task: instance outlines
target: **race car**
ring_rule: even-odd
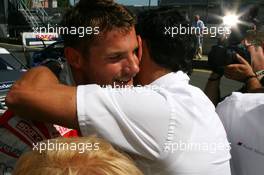
[[[22,62],[6,49],[0,47],[0,116],[5,112],[7,108],[5,104],[5,98],[7,93],[15,81],[26,71],[27,67]]]
[[[77,137],[79,134],[77,130],[74,130],[60,126],[47,123],[33,121],[24,119],[17,115],[11,110],[6,108],[5,102],[5,98],[7,93],[13,84],[28,68],[17,58],[4,48],[0,48],[0,98],[1,102],[0,109],[0,147],[4,148],[0,150],[0,174],[11,174],[15,166],[16,162],[21,155],[26,152],[33,149],[40,141],[54,138],[59,137]],[[37,51],[35,55],[36,65],[43,65],[47,66],[52,69],[56,70],[57,66],[62,60],[61,56],[63,49],[63,45],[52,45],[51,47],[47,47],[42,51],[38,52]]]

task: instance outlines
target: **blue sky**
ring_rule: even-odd
[[[147,5],[148,7],[149,1],[150,0],[116,0],[117,2],[125,5]],[[151,5],[157,5],[157,0],[151,0]]]

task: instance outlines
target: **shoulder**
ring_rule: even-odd
[[[264,108],[264,93],[247,93],[233,92],[230,96],[226,97],[224,101],[223,101],[218,104],[216,109],[218,113],[228,113],[230,116],[232,111],[232,113],[237,113],[238,111],[241,113],[251,110],[260,106],[263,106]]]
[[[217,111],[221,111],[226,109],[228,106],[232,105],[233,109],[237,106],[238,106],[244,101],[240,99],[243,98],[243,94],[239,92],[233,92],[230,96],[226,97],[222,102],[218,103],[217,107],[216,108]]]

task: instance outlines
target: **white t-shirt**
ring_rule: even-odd
[[[264,94],[262,93],[255,94],[249,93],[245,94],[234,92],[222,102],[217,106],[216,110],[220,117],[223,123],[227,133],[229,141],[231,142],[232,168],[232,175],[263,175],[264,169]]]
[[[204,22],[201,20],[197,20],[199,21],[194,21],[192,25],[192,27],[198,28],[200,30],[196,31],[198,33],[195,33],[196,35],[203,36],[203,31],[205,27]]]
[[[86,85],[78,86],[77,93],[77,112],[80,128],[83,135],[89,135],[95,133],[130,153],[141,169],[147,175],[230,175],[229,158],[230,160],[229,147],[224,128],[217,114],[213,105],[201,90],[188,84],[190,78],[181,71],[174,73],[170,73],[156,80],[147,87],[125,88],[114,89],[110,88],[102,88],[96,85]]]

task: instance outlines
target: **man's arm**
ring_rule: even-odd
[[[78,124],[76,110],[76,87],[67,86],[60,84],[57,78],[48,68],[44,67],[38,67],[29,70],[22,78],[15,83],[7,95],[6,99],[6,103],[9,108],[21,117],[28,119],[52,123],[73,128],[78,128]]]
[[[250,45],[252,46],[248,46],[248,50],[250,53],[252,61],[251,60],[251,65],[254,72],[256,72],[264,69],[264,54],[263,47],[258,46],[254,46]]]
[[[209,77],[205,87],[204,92],[207,96],[212,102],[215,106],[217,105],[220,100],[220,83],[222,75],[220,75],[214,72],[212,72]]]
[[[262,86],[257,77],[254,71],[251,66],[245,59],[238,55],[237,56],[237,60],[241,63],[239,64],[233,64],[226,66],[225,71],[225,75],[227,78],[232,79],[238,81],[245,82],[247,87],[247,91],[250,92],[254,91],[254,90],[262,87]]]

